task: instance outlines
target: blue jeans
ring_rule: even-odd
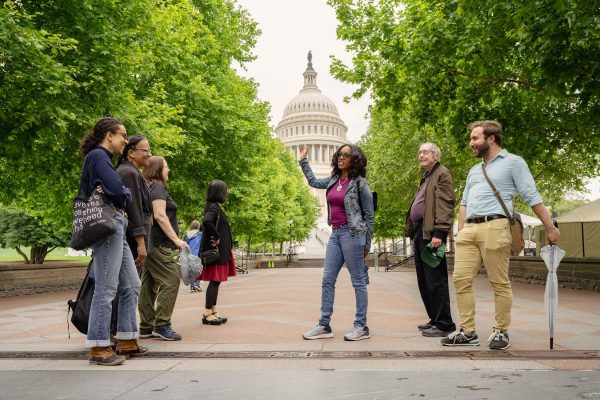
[[[95,288],[89,315],[88,332],[85,347],[105,347],[110,346],[110,333],[112,301],[119,290],[117,332],[114,339],[121,340],[137,339],[139,335],[137,326],[136,307],[137,300],[140,290],[141,284],[131,251],[126,241],[125,234],[128,222],[121,213],[117,213],[116,219],[117,223],[117,231],[113,234],[92,245],[93,255],[93,276],[95,280]]]
[[[335,294],[335,285],[339,272],[345,262],[351,277],[351,281],[355,291],[356,305],[356,314],[354,324],[355,327],[367,327],[366,317],[368,304],[368,291],[367,293],[364,253],[366,241],[366,232],[353,235],[346,226],[333,230],[328,243],[325,258],[322,285],[322,295],[320,325],[325,326],[329,325],[333,311],[333,306]]]

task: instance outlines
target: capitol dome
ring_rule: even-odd
[[[338,109],[331,99],[322,93],[316,82],[317,74],[312,65],[312,55],[309,51],[308,60],[308,66],[303,74],[304,80],[304,85],[300,92],[285,107],[282,119],[275,129],[276,136],[297,156],[300,146],[309,146],[309,160],[316,173],[324,173],[322,166],[327,168],[327,176],[330,172],[330,164],[332,155],[341,145],[350,143],[346,140],[347,127],[339,115]]]

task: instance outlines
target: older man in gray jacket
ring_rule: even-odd
[[[453,180],[449,170],[440,164],[441,152],[438,146],[433,143],[425,143],[420,146],[418,156],[419,164],[425,171],[416,194],[410,206],[406,221],[406,232],[413,241],[418,287],[429,319],[427,323],[417,326],[424,336],[433,337],[439,337],[446,336],[456,328],[451,316],[448,283],[448,271],[445,255],[437,267],[433,267],[424,263],[421,256],[423,249],[429,245],[435,250],[445,242],[453,224],[455,198]]]

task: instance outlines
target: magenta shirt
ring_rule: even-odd
[[[351,179],[346,179],[348,180],[343,181],[342,188],[339,192],[337,189],[339,184],[339,180],[332,186],[327,195],[327,201],[330,207],[330,215],[332,227],[334,229],[339,227],[348,223],[344,203],[344,197],[348,187]]]

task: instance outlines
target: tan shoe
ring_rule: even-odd
[[[123,363],[126,359],[126,357],[121,355],[117,355],[110,346],[105,347],[91,347],[89,354],[89,360],[90,364],[96,364],[100,365],[109,366],[119,365]]]
[[[142,356],[148,353],[149,349],[147,347],[138,345],[137,340],[119,340],[117,344],[116,351],[117,355],[132,356]]]

